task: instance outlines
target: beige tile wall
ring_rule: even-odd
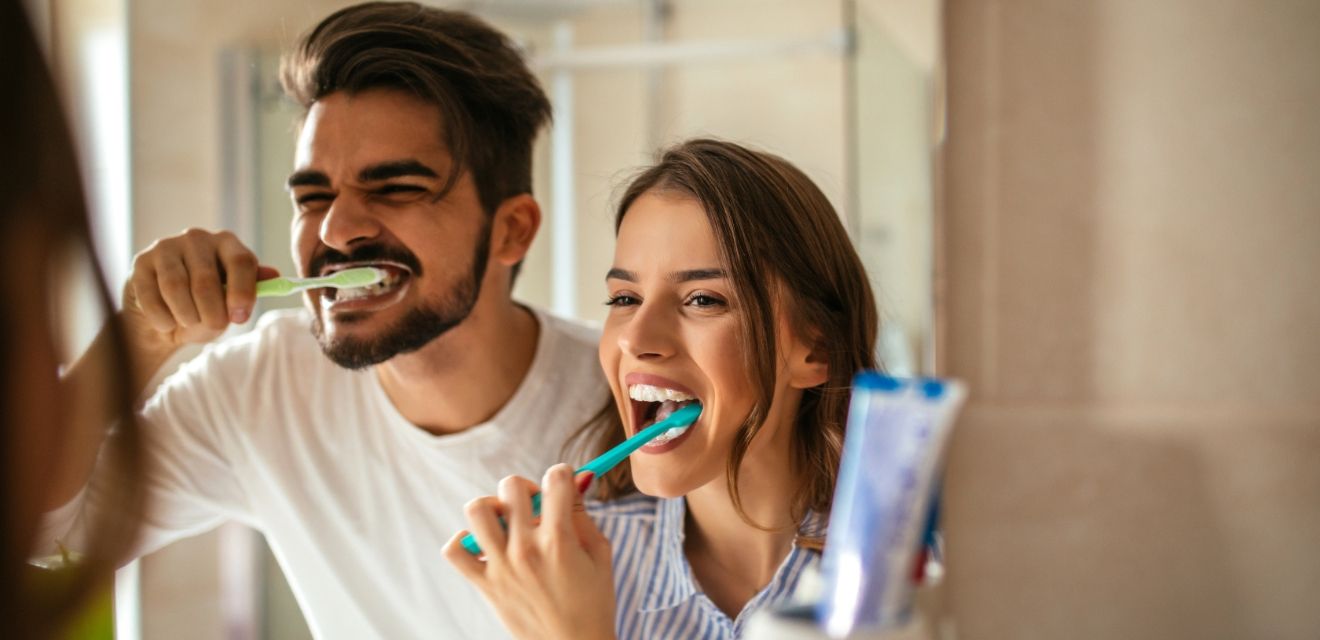
[[[945,10],[948,76],[948,142],[943,155],[946,292],[943,371],[969,381],[974,395],[953,444],[948,477],[948,611],[961,638],[1320,638],[1320,178],[1320,3],[1271,0],[1204,2],[1197,0],[949,0]]]

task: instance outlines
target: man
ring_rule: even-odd
[[[532,141],[549,116],[549,103],[508,39],[471,16],[407,3],[370,3],[336,12],[307,34],[283,63],[283,86],[306,109],[289,186],[294,204],[293,249],[301,276],[323,275],[358,265],[383,269],[385,282],[360,291],[318,289],[305,294],[306,311],[267,314],[252,333],[213,346],[164,383],[143,409],[151,498],[142,553],[234,518],[262,530],[288,576],[313,632],[320,637],[501,637],[507,635],[479,597],[440,555],[442,545],[463,523],[462,504],[494,489],[499,478],[512,473],[537,476],[560,457],[563,443],[607,402],[591,331],[518,305],[509,297],[513,281],[540,223],[540,209],[530,194]],[[272,275],[232,234],[194,230],[157,242],[136,258],[122,314],[137,360],[138,389],[183,343],[213,341],[228,325],[248,320],[258,277]],[[104,436],[99,432],[85,437],[82,466],[72,472],[61,497],[74,499],[49,517],[56,530],[75,528],[78,514],[97,506],[98,477],[79,495]]]

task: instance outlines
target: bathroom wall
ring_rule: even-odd
[[[1199,0],[950,0],[945,9],[949,133],[943,153],[943,274],[941,370],[969,382],[973,395],[954,442],[947,480],[948,624],[958,638],[1316,638],[1320,630],[1320,315],[1320,119],[1320,3],[1277,0],[1203,2]]]

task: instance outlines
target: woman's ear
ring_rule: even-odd
[[[529,194],[520,194],[506,199],[497,208],[492,223],[490,257],[509,267],[521,262],[530,248],[541,223],[541,213],[538,202]]]
[[[788,366],[788,379],[791,387],[799,389],[806,389],[818,386],[829,380],[829,369],[828,354],[823,340],[813,338],[809,342],[793,339],[793,347],[790,352]]]

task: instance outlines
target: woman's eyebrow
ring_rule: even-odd
[[[606,280],[615,279],[631,282],[637,282],[637,277],[634,272],[617,268],[612,268],[607,271]]]
[[[675,272],[670,276],[673,281],[678,283],[682,283],[694,281],[721,279],[727,277],[727,273],[722,268],[707,268],[701,269],[686,270]]]
[[[669,279],[677,283],[682,283],[694,281],[720,279],[728,277],[726,271],[720,268],[705,268],[701,269],[684,270],[671,273]],[[635,272],[617,268],[612,268],[607,271],[606,280],[616,279],[634,283],[638,281],[638,277]]]

